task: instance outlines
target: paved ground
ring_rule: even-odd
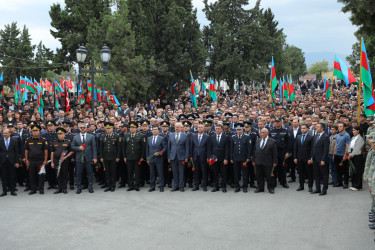
[[[139,192],[128,192],[124,189],[118,189],[113,193],[105,193],[97,187],[92,195],[85,190],[79,196],[72,191],[67,194],[52,195],[52,191],[47,191],[45,195],[36,194],[31,196],[20,190],[17,197],[7,196],[0,199],[0,249],[190,249],[330,249],[350,249],[362,250],[375,249],[374,234],[367,226],[368,213],[370,202],[367,191],[356,192],[330,187],[325,197],[310,194],[306,191],[296,192],[297,184],[293,183],[290,189],[277,188],[274,195],[266,193],[254,194],[252,188],[248,194],[240,193],[235,194],[230,187],[228,193],[192,192],[189,188],[183,193],[179,192],[171,193],[168,188],[164,193],[157,192],[147,193],[148,188],[144,188]]]

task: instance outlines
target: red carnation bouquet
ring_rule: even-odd
[[[284,157],[283,166],[284,168],[286,165],[286,160]],[[285,153],[288,155],[288,159],[293,155],[289,153]]]
[[[247,167],[248,160],[246,160],[246,161],[242,163],[243,168],[244,167]]]
[[[213,155],[209,158],[208,162],[209,166],[211,166],[217,162],[217,157],[214,155]]]
[[[162,156],[163,155],[161,151],[160,151],[158,152],[157,152],[150,156],[147,160],[148,161],[155,157]]]
[[[274,171],[275,167],[273,166],[271,173],[271,177],[274,177]]]
[[[340,167],[343,167],[344,163],[344,161],[348,160],[349,158],[348,154],[347,156],[345,156],[341,162],[339,164]]]
[[[81,153],[81,163],[84,164],[84,150],[82,150]],[[81,146],[85,148],[86,148],[86,144],[82,144]]]

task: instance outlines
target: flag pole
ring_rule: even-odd
[[[360,107],[361,101],[361,89],[362,85],[361,76],[361,70],[362,66],[361,68],[362,60],[362,51],[363,37],[361,37],[361,46],[360,63],[360,79],[358,87],[358,109],[357,113],[359,114],[357,114],[358,120],[358,125],[360,122],[360,117],[361,105]]]
[[[334,60],[333,67],[332,75],[331,84],[331,88],[330,86],[331,90],[331,94],[330,98],[332,101],[333,95],[333,87],[334,73],[334,68],[335,60],[335,56],[334,54],[334,58],[333,62]]]
[[[269,103],[271,103],[271,98],[272,84],[272,67],[271,65],[270,74],[270,81],[269,96]]]

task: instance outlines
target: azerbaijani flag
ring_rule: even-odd
[[[20,87],[18,82],[18,78],[16,78],[15,89],[14,87],[15,93],[15,103],[17,104],[19,100],[20,94]]]
[[[337,78],[345,81],[346,85],[347,85],[350,83],[357,83],[357,81],[354,77],[350,70],[348,69],[346,65],[339,57],[335,55],[334,67],[334,71],[333,75],[336,76],[337,76]]]
[[[367,116],[375,114],[375,100],[374,91],[373,87],[371,74],[368,59],[366,50],[364,42],[364,40],[362,37],[362,44],[361,49],[362,47],[361,55],[360,72],[361,80],[363,83],[363,91],[364,103],[365,113]]]
[[[324,87],[323,92],[323,99],[324,101],[329,100],[329,99],[331,95],[331,90],[329,86],[329,84],[325,73]]]
[[[282,102],[283,96],[283,80],[282,82],[281,78],[280,76],[279,87],[279,98],[280,102]]]
[[[43,108],[44,108],[43,95],[42,97],[43,93],[42,86],[40,85],[38,85],[38,99],[37,101],[38,105],[38,109],[42,117],[44,116],[44,113]]]
[[[288,99],[289,95],[288,90],[289,89],[288,84],[289,86],[289,78],[287,74],[287,79],[286,83],[284,80],[283,85],[283,95],[284,99],[288,100],[289,98]]]
[[[290,74],[289,91],[288,89],[289,98],[288,96],[289,101],[293,101],[295,98],[295,92],[292,79],[292,77]]]
[[[191,81],[191,97],[192,107],[193,105],[196,109],[197,107],[197,102],[196,93],[197,95],[196,90],[195,83],[193,78],[191,70],[190,69]]]
[[[210,88],[209,95],[212,101],[216,101],[217,99],[217,95],[216,93],[214,80],[210,78]]]
[[[205,95],[206,86],[206,82],[202,80],[202,90]]]
[[[274,102],[275,98],[275,90],[277,86],[277,81],[275,67],[273,57],[272,58],[271,70],[270,75],[270,83],[271,87],[270,91],[271,91],[270,95],[270,99],[272,96],[272,102]]]
[[[36,94],[35,93],[37,92],[37,88],[32,81],[27,78],[28,77],[22,77],[21,75],[20,80],[21,88],[25,88],[32,93]]]

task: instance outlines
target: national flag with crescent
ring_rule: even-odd
[[[362,39],[361,53],[360,72],[361,80],[363,83],[363,93],[364,103],[365,113],[367,116],[375,114],[375,100],[373,84],[370,69],[369,63],[365,46],[364,39]]]

